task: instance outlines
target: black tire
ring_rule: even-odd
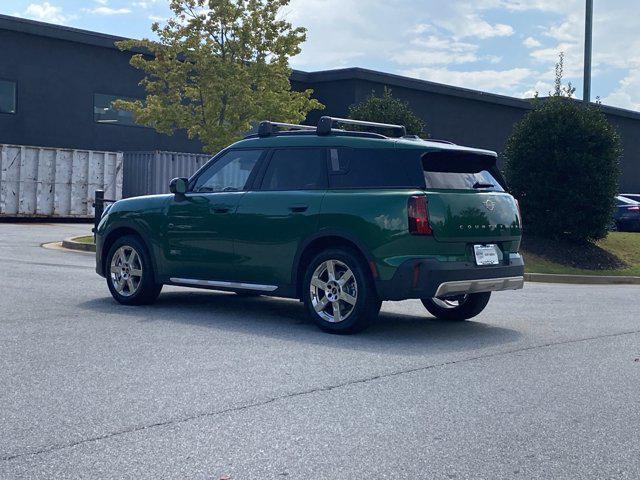
[[[314,257],[307,266],[301,288],[302,299],[311,317],[318,327],[327,332],[341,334],[355,333],[364,330],[378,315],[381,305],[369,270],[367,265],[356,252],[345,248],[326,249]],[[319,298],[328,300],[327,290],[319,290],[314,298],[311,282],[315,271],[330,261],[334,261],[335,275],[334,285],[343,278],[342,275],[346,274],[345,266],[351,271],[352,275],[344,286],[337,285],[328,295],[338,295],[338,300],[327,303],[326,310],[319,313],[314,306],[314,301],[320,305]],[[343,311],[345,318],[337,322],[328,321],[322,314],[323,313],[335,319],[333,304],[338,303],[338,312]],[[341,297],[343,293],[350,294],[355,292],[355,296],[346,297],[353,303],[349,303]],[[327,269],[324,274],[329,274]],[[330,279],[326,284],[331,284]],[[323,278],[329,280],[328,276]]]
[[[126,305],[141,305],[153,303],[157,298],[161,291],[163,285],[155,283],[154,277],[153,264],[149,254],[144,244],[137,236],[131,235],[127,235],[119,238],[115,241],[109,250],[106,260],[105,269],[106,278],[108,287],[114,299],[120,303]],[[128,293],[129,289],[125,286],[125,291],[119,293],[116,279],[122,279],[122,274],[111,275],[111,264],[114,256],[123,246],[126,254],[131,248],[136,252],[139,259],[136,263],[136,266],[141,266],[141,275],[140,280],[135,283],[132,295]],[[133,283],[137,277],[130,273]]]
[[[421,300],[426,309],[435,317],[442,320],[453,321],[464,321],[476,316],[482,312],[488,303],[492,292],[470,293],[464,299],[456,297],[461,302],[457,306],[445,307],[438,304],[437,301],[431,298]]]

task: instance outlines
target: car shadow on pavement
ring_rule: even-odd
[[[246,297],[228,293],[186,290],[163,292],[154,305],[131,307],[118,304],[110,297],[98,298],[81,303],[79,307],[107,315],[127,316],[143,322],[172,322],[260,336],[267,336],[289,341],[310,343],[338,348],[359,349],[381,353],[405,355],[479,349],[518,341],[521,335],[519,331],[484,323],[491,320],[485,315],[479,316],[477,321],[451,322],[437,320],[424,311],[423,315],[407,314],[397,310],[407,309],[407,301],[402,304],[384,303],[379,319],[367,330],[355,335],[333,335],[320,331],[308,317],[303,304],[295,300],[266,297]],[[417,300],[415,309],[424,309]]]

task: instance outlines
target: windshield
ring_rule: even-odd
[[[438,151],[424,153],[421,160],[426,188],[447,189],[454,189],[458,190],[465,189],[483,191],[504,191],[505,182],[496,166],[496,157],[491,155],[479,154],[472,152],[446,151]]]
[[[485,191],[504,191],[497,180],[492,176],[490,172],[485,170],[475,173],[441,172],[432,172],[425,170],[424,173],[425,184],[427,188],[448,189],[473,189]]]

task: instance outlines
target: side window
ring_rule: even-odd
[[[327,188],[326,171],[326,150],[321,148],[295,148],[291,149],[274,151],[262,181],[261,190],[310,190]]]
[[[15,114],[16,112],[16,82],[10,81],[0,80],[0,113]]]
[[[419,186],[422,181],[415,175],[410,175],[407,169],[407,158],[398,151],[391,149],[364,149],[342,148],[330,148],[330,174],[329,182],[330,188],[394,188]]]
[[[192,189],[193,192],[212,192],[235,191],[243,190],[252,171],[264,150],[233,150],[228,152],[218,159],[206,169],[203,173],[198,176]]]

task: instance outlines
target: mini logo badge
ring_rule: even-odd
[[[483,204],[487,210],[492,211],[493,211],[496,205],[496,204],[493,200],[489,199],[487,199]]]

